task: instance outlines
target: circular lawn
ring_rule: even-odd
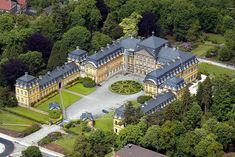
[[[137,93],[141,91],[142,90],[142,86],[139,82],[131,80],[124,80],[122,81],[118,81],[114,83],[110,86],[111,91],[115,93],[117,93],[123,95],[129,95]]]

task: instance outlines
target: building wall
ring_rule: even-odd
[[[35,103],[39,101],[45,97],[51,94],[59,89],[59,85],[60,81],[57,81],[57,82],[50,84],[47,86],[43,88],[38,85],[34,86],[31,88],[25,88],[17,86],[16,85],[15,91],[16,89],[16,96],[18,103],[18,104],[26,106],[31,106]],[[79,71],[77,72],[72,74],[68,76],[62,80],[61,81],[62,84],[60,85],[64,86],[68,84],[70,82],[74,80],[79,77]]]
[[[119,132],[125,127],[122,123],[122,125],[118,125],[123,122],[123,119],[113,118],[113,122],[114,130],[113,129],[114,133],[119,134]]]
[[[145,51],[147,50],[141,50],[137,52],[136,52],[134,56],[134,73],[140,75],[145,75],[152,71],[156,69],[156,59],[147,52]]]

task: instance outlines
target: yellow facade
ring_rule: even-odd
[[[113,118],[113,119],[114,133],[119,134],[120,131],[124,128],[125,128],[125,126],[123,122],[123,119]]]
[[[23,86],[16,85],[15,88],[16,97],[19,105],[25,106],[29,107],[38,102],[45,97],[59,90],[59,84],[61,84],[61,86],[65,86],[66,85],[70,82],[74,80],[79,77],[80,74],[79,71],[78,71],[66,77],[60,82],[55,82],[48,85],[43,88],[40,88],[38,83],[35,85],[31,87],[27,88]]]

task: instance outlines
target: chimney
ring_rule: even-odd
[[[25,76],[28,76],[28,72],[25,72]]]
[[[107,44],[107,48],[110,48],[110,44]]]
[[[39,79],[42,79],[42,76],[40,74]]]
[[[47,74],[50,75],[50,71],[48,71]]]
[[[173,51],[176,51],[176,48],[174,46]]]
[[[100,48],[103,53],[103,47]]]
[[[131,148],[132,146],[132,144],[128,144],[128,148]]]
[[[79,50],[79,46],[76,46],[76,50]]]

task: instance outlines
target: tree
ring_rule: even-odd
[[[200,83],[197,91],[197,95],[196,97],[199,104],[202,108],[205,111],[203,112],[207,112],[209,109],[212,103],[212,85],[211,81],[209,77],[207,77],[203,83]]]
[[[211,8],[205,8],[201,9],[199,16],[200,24],[203,30],[207,32],[214,32],[217,24],[218,22],[218,16],[219,10],[213,7],[209,7]]]
[[[187,87],[183,89],[181,97],[181,100],[183,104],[182,103],[183,107],[183,113],[184,113],[189,110],[190,106],[191,108],[192,100],[191,95],[188,87]]]
[[[163,149],[161,146],[160,140],[157,139],[160,139],[162,131],[161,127],[158,125],[154,125],[150,127],[149,127],[141,142],[141,145],[147,148],[154,150],[159,151]]]
[[[201,140],[195,147],[195,155],[198,157],[206,157],[204,156],[211,157],[219,157],[223,156],[224,152],[223,153],[223,148],[221,144],[215,140],[215,136],[213,134],[209,134],[206,138]]]
[[[12,15],[5,13],[6,14],[1,14],[0,17],[0,32],[2,32],[6,31],[6,32],[11,30],[12,28],[13,30],[14,24],[14,20]]]
[[[135,12],[134,12],[128,17],[123,19],[121,23],[119,25],[123,28],[124,36],[137,36],[138,34],[138,24],[140,21],[142,17],[142,16]]]
[[[25,72],[28,71],[27,66],[21,61],[13,59],[11,59],[5,64],[1,65],[0,70],[0,83],[4,85],[8,85],[12,88],[14,87],[16,79],[21,76],[24,75]]]
[[[94,32],[92,37],[91,44],[91,49],[94,53],[94,51],[98,51],[101,47],[104,47],[108,44],[112,43],[112,40],[109,36],[99,32]]]
[[[66,60],[67,54],[67,50],[68,52],[67,45],[62,41],[60,40],[56,42],[53,46],[50,57],[48,61],[47,68],[49,69],[53,69],[60,65],[64,64],[64,63]]]
[[[137,100],[138,103],[143,104],[147,101],[151,99],[152,97],[153,96],[146,95],[142,95],[138,97]]]
[[[220,15],[218,19],[218,22],[216,27],[216,31],[219,33],[223,33],[227,30],[232,29],[235,27],[235,20],[233,19],[234,18],[228,15],[223,15],[225,16]]]
[[[156,30],[156,25],[155,27],[156,22],[156,18],[154,13],[148,12],[144,13],[144,15],[143,13],[142,18],[139,24],[139,33],[137,33],[141,36],[145,36],[146,37],[150,35],[151,35],[152,32]]]
[[[201,108],[197,103],[193,103],[193,104],[189,111],[185,113],[184,121],[183,119],[186,128],[190,130],[192,130],[198,126],[200,126],[200,119],[201,121],[202,112]]]
[[[80,0],[74,11],[72,12],[70,16],[71,16],[72,25],[74,26],[78,24],[79,25],[85,26],[90,30],[95,30],[97,27],[100,20],[101,22],[102,18],[101,14],[99,10],[96,6],[96,1],[94,0]]]
[[[29,146],[26,150],[22,151],[22,157],[42,157],[42,155],[38,147],[34,146]]]
[[[2,107],[9,106],[7,107],[12,107],[17,106],[17,101],[14,93],[11,91],[10,90],[8,87],[1,87],[0,85],[0,108]]]
[[[25,46],[25,51],[37,51],[42,53],[42,56],[46,64],[48,60],[52,49],[53,44],[52,43],[48,38],[39,33],[35,33],[33,34],[28,38],[27,39],[25,43],[26,43]]]
[[[103,33],[108,35],[114,39],[116,39],[122,36],[123,35],[123,31],[121,26],[118,25],[117,14],[115,13],[109,13],[105,21],[102,29]]]
[[[117,141],[119,148],[120,148],[126,145],[127,144],[131,143],[134,144],[140,144],[145,133],[147,128],[146,124],[143,122],[141,122],[137,125],[129,125],[125,128],[120,131]]]
[[[91,35],[90,33],[85,27],[81,26],[77,26],[75,27],[74,27],[68,30],[68,31],[63,34],[62,38],[62,42],[69,47],[66,48],[70,51],[73,50],[78,46],[82,49],[87,50],[89,46],[89,42]]]
[[[73,157],[93,157],[93,153],[91,145],[89,142],[88,138],[83,134],[79,134],[75,143],[74,148],[74,152],[72,154]]]
[[[21,60],[24,64],[28,66],[29,71],[32,75],[36,75],[38,71],[39,72],[44,66],[43,60],[42,58],[42,54],[40,52],[34,51],[33,52],[31,51],[27,52],[26,54],[22,54],[19,56],[19,60]]]
[[[162,124],[164,121],[164,115],[162,111],[157,111],[159,112],[156,112],[152,114],[147,115],[146,119],[146,123],[148,127],[152,126],[153,125],[162,125]]]
[[[134,105],[130,102],[128,102],[125,106],[124,119],[124,123],[129,124],[137,124],[140,120],[141,116],[142,118],[142,113],[140,107],[137,107],[137,108],[133,106]]]

